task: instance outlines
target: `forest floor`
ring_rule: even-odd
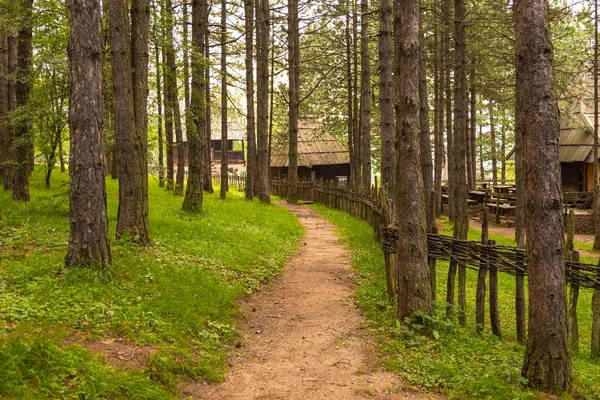
[[[366,320],[356,305],[353,293],[354,273],[349,250],[342,244],[333,224],[324,219],[319,213],[306,207],[280,203],[298,216],[306,231],[299,250],[286,266],[281,275],[259,293],[245,300],[242,305],[245,315],[240,323],[241,337],[230,355],[230,370],[224,382],[218,385],[211,385],[198,381],[186,383],[180,386],[182,395],[200,399],[364,399],[426,399],[439,397],[428,393],[403,392],[403,384],[395,374],[381,371],[374,341],[362,328]]]

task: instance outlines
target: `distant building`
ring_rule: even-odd
[[[227,145],[228,153],[228,168],[231,173],[240,174],[246,170],[245,150],[246,144],[246,128],[236,120],[230,120],[228,123],[228,141]],[[221,144],[221,126],[220,121],[213,121],[211,137],[211,149],[210,154],[214,172],[220,171],[222,145]],[[187,141],[183,141],[185,166],[188,167],[188,146]],[[174,144],[173,151],[173,165],[177,169],[178,159],[176,144]]]
[[[310,178],[313,171],[317,178],[322,178],[328,180],[337,178],[342,181],[347,180],[350,174],[350,159],[348,147],[330,133],[326,132],[321,121],[316,118],[308,118],[298,121],[298,178]],[[288,151],[288,139],[287,134],[282,134],[283,139],[272,145],[270,176],[275,179],[287,177],[289,164]]]

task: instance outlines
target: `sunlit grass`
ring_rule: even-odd
[[[83,392],[87,399],[102,389],[109,397],[151,398],[174,395],[176,382],[184,377],[217,381],[223,378],[225,370],[226,344],[235,338],[237,331],[235,318],[239,313],[236,300],[255,291],[274,276],[294,250],[303,230],[294,215],[277,206],[245,201],[242,193],[232,190],[224,202],[216,194],[205,195],[203,211],[197,215],[180,211],[183,197],[173,196],[151,180],[149,190],[150,232],[153,245],[142,249],[125,240],[111,240],[113,264],[105,270],[84,268],[64,269],[64,260],[69,233],[68,208],[68,174],[54,173],[51,190],[44,188],[41,171],[35,171],[30,187],[32,198],[29,204],[13,203],[8,192],[0,192],[0,375],[0,397],[51,398],[56,386],[65,386],[60,398],[77,398]],[[148,370],[131,373],[103,365],[98,358],[81,348],[63,345],[73,335],[85,341],[117,337],[137,345],[150,344],[158,349],[148,362]],[[114,237],[118,200],[118,182],[107,178],[110,237]],[[131,385],[122,385],[130,379]]]

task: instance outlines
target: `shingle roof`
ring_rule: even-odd
[[[346,164],[350,162],[349,152],[347,146],[331,134],[324,130],[322,122],[315,118],[309,118],[298,121],[298,166],[304,166]],[[283,135],[285,138],[274,144],[271,156],[271,167],[288,167],[288,144],[287,135]]]

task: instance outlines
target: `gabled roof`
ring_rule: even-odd
[[[560,162],[583,162],[581,161],[593,162],[592,149],[593,151],[593,111],[590,113],[584,101],[578,101],[561,119],[560,125],[559,146]]]
[[[245,125],[241,123],[238,119],[234,118],[230,118],[227,124],[228,136],[228,140],[246,140],[246,134],[247,134]],[[211,140],[221,140],[221,118],[213,118],[211,129]]]
[[[298,126],[298,166],[302,166],[309,167],[317,165],[324,165],[347,164],[350,162],[349,152],[347,146],[331,134],[325,131],[323,127],[322,121],[316,118],[307,118],[299,121]],[[283,139],[274,144],[271,156],[271,167],[287,167],[289,163],[288,154],[288,139],[287,135],[283,135]]]

